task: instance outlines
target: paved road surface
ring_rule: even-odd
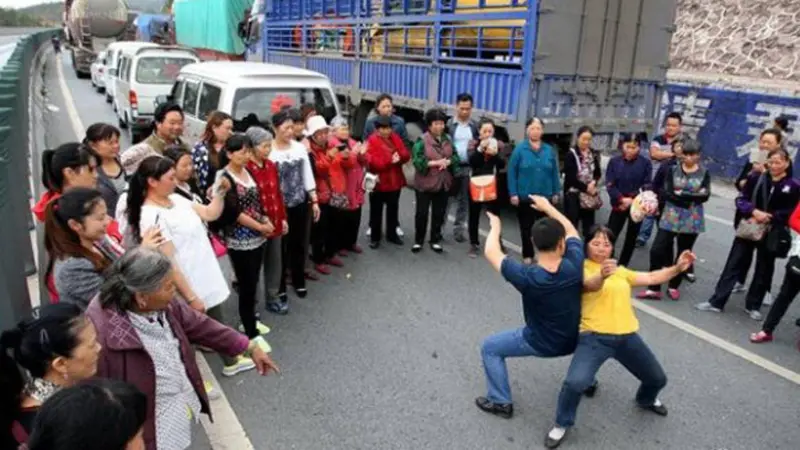
[[[508,421],[485,415],[473,406],[474,397],[486,393],[478,349],[482,338],[493,332],[520,326],[522,320],[518,295],[482,259],[468,260],[465,246],[450,241],[441,257],[428,250],[412,256],[408,243],[403,249],[387,246],[346,261],[347,265],[322,281],[310,284],[308,299],[291,299],[292,314],[281,318],[262,313],[272,332],[267,336],[284,374],[263,380],[252,374],[221,380],[224,391],[256,449],[538,449],[553,420],[555,402],[569,359],[509,361],[516,411],[515,419]],[[671,410],[666,420],[637,411],[631,402],[638,383],[617,364],[610,361],[598,375],[601,386],[598,396],[582,403],[576,427],[562,449],[648,450],[747,450],[800,448],[799,355],[795,347],[798,331],[793,323],[800,310],[795,304],[770,345],[758,346],[747,343],[747,335],[759,326],[743,313],[743,295],[734,295],[724,315],[695,312],[692,305],[709,297],[733,239],[731,226],[723,223],[733,217],[732,200],[714,196],[706,208],[715,217],[697,243],[699,282],[684,285],[682,301],[647,303],[657,316],[639,311],[642,334],[665,367],[670,381],[662,397]],[[96,121],[116,122],[112,111],[86,81],[76,79],[65,58],[63,74],[73,97],[79,100],[79,116],[84,127]],[[52,118],[51,140],[75,139],[53,71],[49,76],[53,103],[61,109]],[[412,230],[413,196],[406,191],[401,204],[401,221],[407,231]],[[751,355],[792,371],[782,378],[747,360]],[[519,244],[515,221],[510,214],[506,216],[504,238]],[[645,270],[649,260],[646,250],[638,250],[631,267]],[[707,342],[719,338],[723,347],[740,346],[749,352],[742,357]],[[714,335],[704,340],[684,331],[693,326]],[[227,302],[229,317],[236,317],[235,301]],[[776,273],[774,293],[783,276],[782,266]],[[219,360],[210,356],[210,365],[219,373]],[[678,328],[656,317],[666,315]]]

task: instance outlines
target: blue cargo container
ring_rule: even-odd
[[[469,92],[475,97],[475,117],[492,117],[510,138],[521,139],[526,119],[534,115],[544,119],[548,135],[565,139],[586,123],[607,136],[622,131],[654,132],[668,66],[668,53],[677,1],[673,0],[266,0],[263,12],[262,48],[259,57],[264,61],[306,68],[328,75],[340,96],[347,100],[356,132],[360,131],[380,92],[392,94],[398,111],[415,130],[424,110],[437,104],[451,109],[458,93]]]

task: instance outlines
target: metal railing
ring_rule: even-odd
[[[52,36],[59,30],[47,30],[21,37],[12,48],[12,44],[0,48],[0,329],[6,329],[24,316],[30,314],[31,302],[26,278],[37,273],[30,233],[34,226],[30,208],[31,190],[29,162],[32,148],[31,117],[31,103],[34,69],[38,66],[42,45],[49,45]]]

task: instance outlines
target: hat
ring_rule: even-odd
[[[306,128],[305,135],[308,137],[313,136],[317,132],[323,130],[329,129],[328,125],[323,116],[316,115],[309,118],[306,124]]]
[[[252,142],[254,146],[258,146],[265,142],[273,139],[273,134],[265,128],[254,126],[247,128],[245,133]]]
[[[151,156],[158,156],[159,154],[149,145],[144,142],[133,146],[121,153],[120,157],[120,161],[127,175],[133,175],[137,170],[142,161]]]
[[[375,120],[375,126],[376,128],[381,127],[390,127],[392,126],[391,122],[391,118],[392,117],[379,115]]]

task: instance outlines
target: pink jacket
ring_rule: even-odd
[[[346,170],[346,192],[351,210],[359,209],[363,204],[365,197],[365,192],[363,188],[363,184],[364,168],[366,164],[366,160],[365,155],[360,154],[356,155],[353,151],[359,143],[353,139],[348,139],[347,146],[351,151],[351,158],[356,157],[358,163],[347,169]],[[329,140],[329,147],[335,147],[339,146],[341,141],[332,136]]]
[[[155,371],[153,362],[143,345],[127,314],[112,308],[104,309],[96,297],[86,310],[86,314],[96,327],[98,343],[102,345],[96,376],[106,378],[126,381],[136,386],[147,396],[147,418],[144,429],[144,438],[147,450],[156,450],[155,411]],[[247,337],[191,308],[183,300],[175,299],[166,308],[166,316],[181,347],[182,360],[189,379],[202,404],[202,412],[211,415],[208,399],[202,378],[195,359],[193,344],[201,345],[223,354],[233,356],[243,353],[250,343]]]

